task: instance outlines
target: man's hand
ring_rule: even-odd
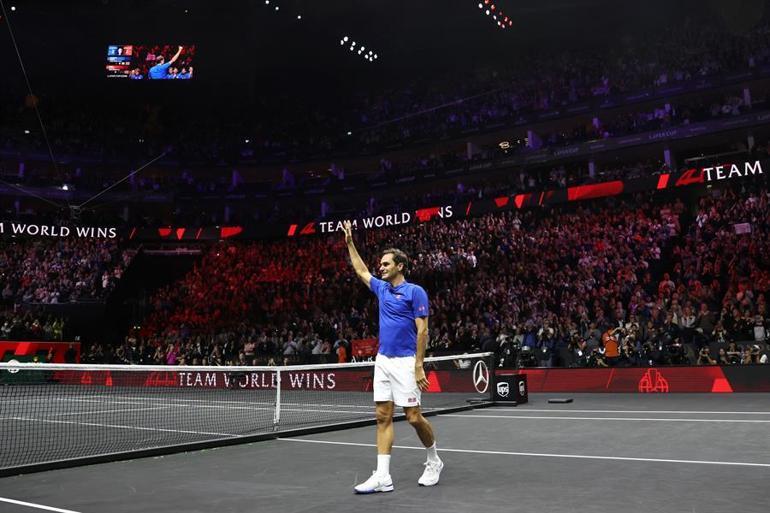
[[[343,222],[343,229],[345,237],[345,242],[349,245],[353,243],[352,232],[352,225],[351,221],[347,220]]]
[[[429,383],[426,377],[424,369],[422,364],[415,364],[415,373],[416,383],[421,391],[425,391],[429,388]]]

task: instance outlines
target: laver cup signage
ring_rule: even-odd
[[[526,375],[522,374],[497,373],[496,376],[494,394],[494,400],[501,402],[515,402],[519,404],[528,403],[528,391]]]

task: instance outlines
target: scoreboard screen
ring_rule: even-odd
[[[135,80],[190,80],[194,78],[195,72],[194,64],[196,49],[195,45],[151,44],[112,44],[107,46],[106,65],[106,73],[108,78]]]

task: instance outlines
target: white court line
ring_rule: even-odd
[[[447,417],[471,419],[518,419],[541,420],[545,419],[556,420],[606,421],[650,422],[679,422],[714,423],[738,423],[761,424],[770,424],[770,420],[742,419],[705,419],[683,418],[648,418],[640,417],[636,418],[632,417],[578,417],[556,416],[537,416],[515,415],[475,415],[453,414],[445,414],[441,417]]]
[[[60,513],[78,513],[76,511],[58,508],[37,504],[33,503],[25,502],[7,498],[0,497],[0,501],[27,507],[33,508]]]
[[[81,422],[58,420],[44,419],[24,417],[9,417],[4,420],[9,420],[65,424],[80,425],[94,427],[104,427],[122,429],[149,431],[169,432],[176,433],[204,435],[210,435],[240,438],[240,435],[224,433],[206,432],[158,428],[109,424]]]
[[[135,401],[168,402],[173,401],[187,403],[193,403],[197,402],[211,404],[228,404],[247,405],[274,406],[274,402],[235,401],[172,398],[125,396],[121,396],[121,398],[134,399]],[[282,402],[281,405],[296,406],[332,407],[339,408],[361,408],[364,406],[358,405],[350,405],[311,403]],[[59,398],[56,400],[67,402],[67,401],[78,402],[103,402],[107,403],[112,402],[116,404],[135,404],[140,405],[146,403],[132,402],[112,401],[110,397],[102,399]],[[371,406],[373,412],[374,410],[374,401]]]
[[[622,414],[626,413],[637,414],[698,414],[753,415],[770,415],[770,411],[766,412],[756,411],[703,411],[681,410],[590,410],[564,409],[533,409],[524,407],[519,411],[528,412],[572,413],[615,413]]]
[[[575,459],[606,460],[663,463],[671,463],[686,464],[736,466],[770,468],[770,464],[742,462],[731,462],[700,460],[690,460],[643,458],[612,456],[606,456],[563,454],[494,451],[463,449],[449,449],[441,447],[438,451],[443,452],[463,453],[489,455],[520,456],[552,458]],[[297,438],[280,438],[276,440],[307,443],[338,445],[366,447],[376,447],[376,444],[366,443],[342,442]],[[392,448],[425,451],[424,447],[394,445]]]
[[[169,406],[165,406],[161,407],[140,408],[128,409],[106,410],[99,410],[85,411],[66,413],[46,414],[51,417],[68,416],[82,415],[99,414],[107,413],[130,412],[145,411],[160,410],[169,408]]]

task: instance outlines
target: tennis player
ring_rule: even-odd
[[[178,46],[178,50],[168,63],[165,62],[165,58],[162,54],[157,56],[155,60],[155,65],[150,68],[148,74],[148,79],[168,79],[168,69],[179,57],[183,49],[183,46]]]
[[[394,437],[394,430],[392,420],[394,405],[403,408],[407,420],[415,429],[419,438],[428,451],[424,471],[417,483],[422,486],[432,486],[437,484],[444,465],[438,456],[432,426],[423,416],[420,408],[421,392],[429,387],[423,367],[423,361],[428,338],[428,326],[429,304],[425,290],[420,286],[407,282],[404,277],[408,261],[406,253],[394,248],[383,251],[380,261],[381,280],[371,275],[358,253],[353,241],[351,221],[346,221],[343,225],[344,234],[352,265],[357,275],[379,299],[379,350],[376,359],[373,386],[377,425],[377,468],[369,479],[353,488],[356,493],[364,494],[393,491],[394,487],[389,468]]]

